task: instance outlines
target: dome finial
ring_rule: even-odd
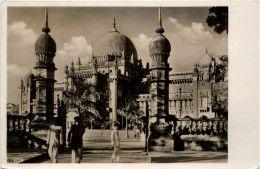
[[[114,23],[113,24],[115,30],[116,28],[116,21],[114,16]]]
[[[92,58],[94,58],[94,52],[93,41],[92,42]]]
[[[50,31],[50,30],[48,26],[48,8],[45,8],[45,27],[42,28],[42,32],[49,33]]]
[[[161,7],[159,7],[159,11],[158,15],[159,19],[158,17],[159,22],[159,26],[156,30],[156,33],[158,33],[162,34],[164,31],[163,27],[162,29],[162,25],[161,12]]]
[[[116,20],[114,16],[114,19],[112,32],[118,32],[116,28]]]
[[[45,26],[48,27],[48,8],[45,8]]]
[[[162,28],[162,24],[161,15],[161,7],[159,7],[159,28]]]

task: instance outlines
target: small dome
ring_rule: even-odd
[[[50,53],[55,54],[56,52],[56,44],[52,37],[47,33],[43,33],[36,41],[35,46],[35,52],[38,53]]]
[[[134,60],[137,60],[138,56],[137,57],[137,52],[135,47],[131,40],[126,36],[125,36],[114,29],[108,33],[94,44],[93,52],[96,58],[114,54],[118,55],[122,55],[122,52],[126,58],[126,59],[130,60],[131,56],[133,56]]]
[[[171,49],[171,46],[169,40],[163,35],[158,33],[152,40],[149,45],[149,49],[150,55],[157,53],[170,53]]]
[[[215,60],[207,51],[205,55],[204,53],[204,55],[200,57],[198,64],[202,67],[207,66],[209,66],[212,62],[213,61]]]
[[[26,84],[28,84],[31,79],[35,78],[35,75],[34,74],[30,72],[31,73],[26,74],[23,79],[23,82]]]

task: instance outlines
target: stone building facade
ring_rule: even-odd
[[[131,40],[117,30],[115,19],[112,29],[94,43],[92,47],[92,55],[88,63],[81,63],[81,58],[86,56],[78,56],[78,59],[64,66],[64,80],[60,82],[55,82],[54,73],[56,69],[53,60],[56,50],[56,43],[49,34],[50,30],[48,26],[48,14],[46,10],[46,20],[45,25],[42,29],[43,33],[36,42],[35,47],[37,62],[35,67],[36,75],[30,73],[21,80],[20,91],[20,113],[27,112],[46,114],[51,114],[56,113],[55,106],[58,98],[66,101],[66,106],[67,110],[75,108],[71,104],[76,100],[66,100],[76,89],[76,86],[73,81],[73,77],[80,77],[87,84],[91,84],[96,87],[97,91],[103,94],[104,98],[103,107],[112,109],[109,115],[110,120],[116,121],[118,118],[117,109],[124,107],[129,99],[136,99],[139,104],[140,109],[146,114],[148,104],[150,115],[154,115],[158,114],[165,116],[169,114],[174,115],[178,118],[183,118],[187,116],[194,118],[199,118],[203,116],[210,118],[216,117],[216,114],[212,107],[212,93],[214,89],[218,89],[218,84],[215,79],[216,71],[218,64],[215,57],[211,54],[207,52],[200,59],[191,72],[170,73],[171,68],[169,67],[168,60],[169,54],[171,50],[171,46],[169,42],[163,34],[164,31],[161,25],[161,19],[159,19],[159,26],[156,31],[157,34],[150,43],[149,50],[152,59],[151,68],[148,62],[145,67],[141,59],[138,55],[135,47]],[[156,98],[152,97],[153,92],[161,95],[155,95]],[[227,80],[221,83],[227,84]]]
[[[191,117],[192,118],[200,118],[204,116],[208,118],[214,118],[218,117],[216,113],[218,108],[227,113],[228,97],[228,87],[227,72],[225,77],[220,81],[216,81],[217,72],[218,68],[218,58],[206,51],[206,54],[202,55],[197,64],[194,65],[193,71],[187,72],[178,72],[169,74],[169,114],[179,118]],[[151,104],[150,102],[151,98],[150,95],[140,95],[138,100],[139,102],[140,109],[146,111],[146,105],[149,105],[149,109]],[[216,100],[221,103],[221,108],[216,106]]]

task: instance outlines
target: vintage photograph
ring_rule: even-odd
[[[7,163],[228,163],[228,36],[229,6],[179,7],[57,7],[51,6],[29,7],[23,6],[19,7],[9,6],[7,10],[7,117],[6,132],[7,143],[6,148]]]

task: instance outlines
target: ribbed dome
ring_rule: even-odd
[[[117,54],[118,55],[122,55],[122,52],[126,58],[126,59],[130,59],[132,55],[134,58],[134,60],[137,60],[138,56],[137,57],[137,52],[135,47],[131,40],[126,36],[113,29],[113,30],[108,33],[94,44],[94,48],[93,50],[95,57],[101,57],[109,55]]]
[[[201,66],[209,66],[212,62],[214,59],[211,55],[210,57],[210,55],[207,51],[205,55],[204,53],[204,55],[200,57],[198,64]]]
[[[170,53],[171,49],[171,46],[169,40],[163,35],[158,33],[152,40],[149,45],[149,49],[150,55],[157,53],[168,53],[166,54]]]
[[[38,53],[51,53],[55,54],[56,50],[56,44],[52,37],[47,33],[43,33],[36,41],[35,46],[35,52]]]

